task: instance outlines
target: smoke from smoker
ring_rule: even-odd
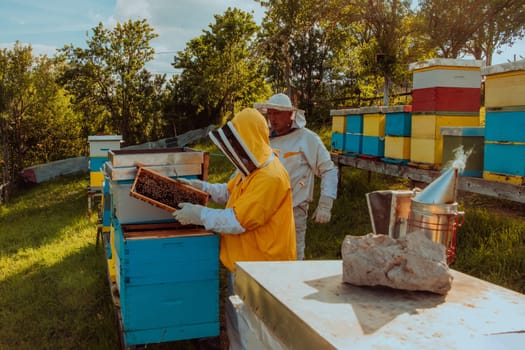
[[[454,155],[454,159],[447,162],[448,163],[444,166],[444,170],[445,169],[457,168],[460,173],[463,172],[466,166],[467,161],[468,157],[473,153],[474,147],[471,148],[467,151],[465,151],[463,146],[463,144],[453,150]]]
[[[440,204],[448,204],[456,202],[456,198],[458,175],[460,173],[465,169],[468,157],[472,154],[474,148],[472,148],[465,152],[463,145],[461,145],[454,149],[454,159],[450,161],[443,167],[441,175],[427,186],[426,188],[416,194],[414,200],[421,203]]]

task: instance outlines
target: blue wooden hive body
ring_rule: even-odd
[[[146,344],[215,336],[219,336],[219,236],[198,227],[188,228],[175,224],[122,225],[115,219],[115,247],[117,258],[117,284],[119,289],[123,334],[127,345]]]

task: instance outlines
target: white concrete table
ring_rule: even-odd
[[[523,349],[525,342],[525,295],[498,286],[453,270],[453,287],[446,296],[425,292],[412,292],[380,287],[359,287],[342,282],[342,260],[332,261],[242,262],[237,264],[234,288],[236,295],[230,298],[229,306],[234,309],[234,327],[230,334],[234,348],[263,349],[422,349]]]

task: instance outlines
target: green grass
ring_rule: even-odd
[[[0,325],[0,349],[113,349],[118,342],[113,328],[114,322],[110,296],[107,288],[105,266],[102,249],[95,249],[96,228],[87,218],[86,180],[77,176],[64,178],[38,185],[19,194],[6,206],[0,206]]]
[[[469,206],[465,208],[466,213],[465,222],[458,232],[458,259],[453,267],[466,273],[525,294],[525,217],[508,213],[490,212],[487,208],[481,207]],[[524,214],[522,206],[517,206],[515,213]]]
[[[106,273],[106,264],[103,248],[95,247],[96,225],[87,218],[86,177],[73,175],[37,185],[14,196],[9,204],[0,207],[0,350],[53,349],[119,349],[117,332]],[[481,196],[461,195],[460,208],[466,212],[465,224],[458,230],[458,245],[456,261],[452,268],[525,294],[525,213],[523,205]],[[307,259],[340,259],[341,243],[346,235],[362,235],[371,232],[365,193],[382,189],[411,189],[411,184],[405,179],[372,174],[369,181],[367,172],[347,167],[343,167],[338,199],[334,203],[331,222],[327,224],[316,224],[310,220],[308,227],[306,253]],[[233,170],[232,164],[215,148],[204,142],[193,147],[210,152],[209,181],[214,182],[226,182]],[[150,345],[147,349],[192,349],[197,347],[191,342],[176,342],[166,344]],[[314,211],[317,197],[309,210]]]

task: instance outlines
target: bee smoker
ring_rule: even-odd
[[[429,238],[435,242],[443,244],[446,249],[447,263],[452,264],[455,259],[456,252],[457,228],[461,226],[464,221],[464,212],[457,211],[458,205],[456,200],[458,175],[458,168],[450,168],[425,188],[414,196],[411,201],[410,211],[408,222],[407,234],[418,232],[422,232]]]
[[[366,194],[373,232],[377,234],[387,234],[391,237],[397,239],[416,232],[425,234],[428,238],[445,246],[447,262],[449,266],[455,260],[457,228],[462,225],[464,218],[464,212],[459,212],[456,200],[458,175],[458,168],[450,168],[421,191],[399,190],[392,190],[376,191]]]

